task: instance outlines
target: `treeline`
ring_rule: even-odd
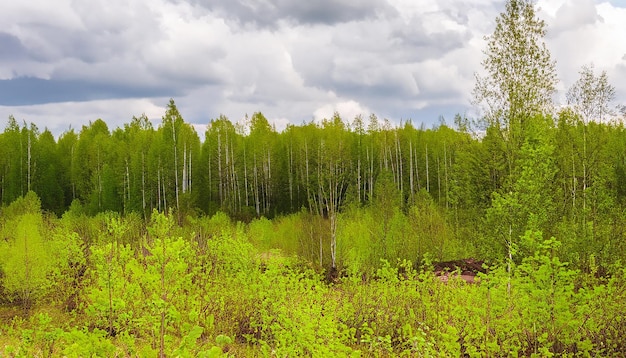
[[[73,129],[65,132],[56,140],[48,130],[41,132],[34,124],[20,126],[12,116],[1,136],[0,188],[1,202],[6,205],[33,189],[41,199],[44,210],[62,214],[76,198],[92,214],[107,211],[149,213],[154,209],[163,211],[170,207],[182,212],[197,210],[207,214],[222,211],[239,218],[268,217],[295,212],[303,208],[319,212],[325,211],[332,194],[339,205],[346,197],[363,204],[373,197],[376,182],[382,172],[389,172],[407,204],[422,189],[432,193],[436,200],[449,208],[456,151],[471,140],[468,134],[455,131],[444,125],[433,130],[414,127],[409,121],[396,128],[387,120],[380,120],[373,114],[367,119],[358,117],[351,121],[335,116],[320,123],[311,122],[299,126],[291,125],[278,133],[261,113],[254,113],[245,124],[233,123],[223,116],[210,121],[203,143],[193,127],[184,121],[172,100],[160,124],[156,129],[146,116],[135,117],[121,128],[110,129],[102,119],[91,122],[78,132]]]
[[[585,262],[591,254],[608,264],[615,261],[624,249],[624,195],[626,191],[626,133],[621,122],[603,123],[585,120],[568,108],[556,115],[528,117],[514,133],[495,124],[489,125],[479,135],[468,130],[468,120],[457,115],[454,129],[443,123],[433,129],[415,128],[410,121],[395,126],[372,115],[368,118],[357,117],[350,121],[337,116],[321,121],[288,126],[283,132],[276,131],[261,113],[254,113],[245,124],[234,124],[223,116],[210,122],[203,143],[193,127],[184,121],[172,99],[157,129],[144,115],[111,131],[103,120],[96,120],[78,131],[68,130],[57,139],[47,130],[40,132],[35,125],[19,125],[13,117],[0,137],[0,195],[4,206],[32,190],[41,198],[43,210],[61,215],[74,203],[90,214],[111,211],[127,214],[133,212],[147,218],[152,210],[163,211],[173,208],[181,222],[187,216],[212,215],[221,210],[236,219],[247,221],[260,217],[274,217],[305,211],[329,221],[331,264],[335,266],[338,215],[354,207],[377,208],[379,214],[391,217],[395,208],[406,215],[430,202],[456,238],[466,241],[476,254],[486,258],[522,257],[536,251],[535,243],[520,240],[527,231],[540,232],[546,237],[555,236],[564,242],[564,250],[572,261]]]

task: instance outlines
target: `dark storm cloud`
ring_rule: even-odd
[[[319,24],[330,25],[352,21],[357,21],[392,15],[397,13],[396,9],[391,6],[384,0],[329,0],[307,1],[280,0],[256,1],[234,0],[219,0],[215,1],[205,0],[194,0],[197,4],[226,18],[246,25],[250,24],[262,27],[275,27],[279,21],[286,21],[298,24],[313,25]]]
[[[75,80],[49,80],[27,77],[21,77],[8,80],[0,80],[0,106],[22,106],[27,105],[70,101],[75,102],[96,100],[103,99],[134,98],[166,96],[173,97],[181,94],[181,92],[167,88],[147,87],[141,87],[106,83],[102,82],[90,82]]]

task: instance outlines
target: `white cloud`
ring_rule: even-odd
[[[350,121],[359,115],[367,116],[371,111],[357,102],[353,100],[348,100],[324,105],[315,110],[314,115],[314,119],[318,121],[325,119],[331,119],[335,112],[339,114],[341,118],[345,121]]]
[[[159,120],[169,97],[173,97],[185,119],[201,129],[213,118],[225,113],[233,122],[260,110],[279,130],[289,122],[299,124],[310,119],[329,117],[337,110],[346,119],[373,112],[389,119],[412,118],[418,122],[435,123],[439,113],[467,110],[474,82],[474,72],[479,71],[485,45],[483,36],[493,31],[494,19],[504,6],[503,1],[489,0],[369,0],[365,3],[331,0],[313,4],[268,0],[255,13],[242,1],[215,0],[210,7],[205,0],[96,0],[88,3],[61,0],[51,2],[43,1],[11,2],[4,5],[1,14],[0,46],[13,52],[0,54],[0,79],[30,76],[50,79],[66,86],[76,84],[88,91],[120,88],[127,98],[79,102],[43,103],[48,96],[37,97],[37,90],[30,91],[30,105],[0,107],[0,119],[12,113],[19,118],[63,131],[72,123],[75,128],[100,117],[115,127],[144,112]],[[617,2],[582,0],[539,0],[540,15],[549,24],[547,44],[557,62],[562,91],[576,80],[580,66],[593,62],[598,70],[607,70],[610,79],[618,89],[618,100],[625,103],[626,87],[626,9]],[[11,91],[11,82],[0,80],[0,91]]]
[[[277,131],[282,131],[288,126],[291,121],[287,118],[270,118],[272,119],[268,119],[268,120],[274,127]]]
[[[46,127],[57,136],[71,128],[78,132],[85,125],[98,119],[104,120],[111,131],[130,122],[133,116],[139,116],[144,113],[155,125],[161,122],[161,118],[165,112],[166,99],[160,99],[161,106],[148,99],[120,99],[116,100],[104,100],[84,102],[68,102],[43,104],[39,105],[10,107],[6,106],[0,106],[0,116],[7,118],[12,114],[20,123],[23,121],[35,123],[41,131]]]
[[[547,44],[557,62],[557,70],[561,79],[559,99],[564,102],[564,92],[578,79],[580,67],[593,63],[597,71],[606,71],[609,76],[609,81],[618,89],[617,98],[618,103],[626,101],[626,85],[622,85],[626,80],[625,73],[619,71],[619,66],[624,63],[622,58],[626,52],[626,43],[620,39],[626,38],[626,8],[617,7],[607,2],[595,3],[591,0],[569,0],[558,2],[544,0],[538,4],[544,9],[541,14],[546,19],[548,26],[548,33]]]
[[[566,0],[557,8],[552,7],[549,12],[552,16],[547,21],[549,28],[549,36],[554,36],[560,33],[575,30],[580,30],[588,27],[592,27],[598,22],[602,22],[603,18],[598,13],[597,7],[593,0]],[[552,5],[558,2],[552,1]]]

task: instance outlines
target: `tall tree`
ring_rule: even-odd
[[[271,163],[275,160],[274,146],[276,139],[276,132],[262,113],[258,112],[253,114],[250,121],[250,130],[249,141],[250,145],[246,146],[251,149],[251,154],[248,160],[252,160],[253,195],[257,216],[270,214],[274,197],[274,182],[272,178],[275,164]]]
[[[589,160],[587,150],[587,126],[590,121],[598,121],[602,122],[606,117],[615,114],[610,105],[615,96],[615,88],[609,83],[606,71],[602,71],[600,75],[596,76],[593,65],[587,65],[582,67],[580,73],[580,77],[568,90],[566,94],[568,105],[579,115],[583,121],[583,145],[582,162],[583,174],[582,178],[583,188],[583,212],[586,208],[587,202],[587,189],[589,182]]]
[[[349,164],[342,158],[347,158],[350,148],[349,138],[343,121],[336,112],[331,120],[324,120],[322,124],[323,134],[319,149],[318,166],[318,195],[322,210],[328,217],[330,222],[330,240],[331,270],[336,270],[337,266],[337,226],[338,214],[343,204],[348,185],[351,177]]]
[[[487,247],[492,250],[505,250],[509,260],[520,259],[533,253],[541,242],[529,241],[535,237],[523,235],[527,232],[541,232],[549,234],[550,224],[555,212],[555,200],[559,188],[554,183],[557,168],[554,164],[554,152],[552,122],[551,118],[538,116],[531,119],[528,126],[528,133],[522,146],[518,162],[520,168],[520,174],[515,177],[510,191],[503,193],[494,193],[491,207],[487,211],[486,216],[487,222],[486,229],[492,231],[491,238],[498,240]],[[491,256],[499,256],[499,252],[492,252]]]
[[[146,218],[152,207],[154,196],[150,188],[150,184],[154,175],[148,171],[148,157],[151,144],[154,134],[154,130],[151,123],[145,114],[138,117],[133,117],[131,123],[124,126],[125,135],[129,145],[130,150],[126,159],[125,176],[127,182],[128,210],[141,211]]]
[[[614,111],[610,106],[615,97],[615,88],[609,83],[606,71],[602,71],[599,76],[594,73],[594,66],[592,64],[583,66],[579,73],[580,77],[568,90],[566,94],[567,104],[573,108],[575,112],[581,115],[582,119],[586,122],[593,120],[603,121],[608,116],[613,115]]]
[[[365,201],[365,196],[366,192],[365,187],[363,164],[363,138],[365,133],[364,122],[362,117],[359,113],[355,118],[352,124],[354,133],[357,138],[355,142],[355,146],[354,150],[356,153],[356,161],[356,170],[357,192],[358,201],[361,203]]]
[[[72,201],[77,198],[77,189],[76,180],[78,175],[73,172],[79,169],[73,163],[75,157],[74,153],[77,148],[78,136],[73,128],[61,134],[58,140],[57,145],[59,164],[59,172],[63,190],[64,192],[64,206],[69,207]]]
[[[482,105],[489,123],[497,123],[510,129],[529,116],[550,112],[553,105],[552,99],[557,81],[555,65],[543,40],[546,33],[546,26],[544,21],[537,18],[533,0],[507,0],[506,10],[496,18],[496,26],[492,35],[486,37],[488,44],[482,64],[487,73],[486,78],[476,74],[476,83],[473,94],[475,103]]]
[[[182,210],[187,208],[190,201],[193,184],[193,162],[199,159],[200,143],[196,132],[190,124],[185,123],[173,99],[170,99],[166,112],[162,119],[162,123],[158,130],[157,136],[161,137],[160,147],[157,151],[157,179],[161,183],[163,208],[168,208],[168,201],[170,206],[175,207],[179,219],[183,218]]]
[[[243,185],[239,179],[238,167],[239,161],[245,161],[245,153],[239,157],[238,148],[234,148],[236,144],[238,135],[235,127],[227,117],[221,115],[218,119],[212,120],[209,125],[205,134],[205,141],[202,148],[202,164],[205,181],[203,192],[206,202],[215,201],[220,209],[231,214],[236,214],[240,209],[243,201],[245,206],[246,197],[242,198],[240,187]],[[247,194],[246,180],[244,180],[244,192]]]
[[[38,146],[36,161],[34,165],[37,169],[33,174],[33,179],[32,188],[40,196],[43,209],[52,211],[59,215],[61,215],[65,209],[63,186],[65,185],[61,170],[60,158],[58,154],[57,145],[51,132],[46,129],[39,137],[37,142]]]
[[[115,184],[108,179],[111,179],[111,169],[108,164],[108,158],[110,133],[107,125],[103,120],[99,119],[94,122],[90,122],[88,126],[83,126],[80,132],[76,148],[73,152],[72,167],[72,180],[76,185],[77,197],[82,201],[87,204],[92,213],[108,210],[115,210],[115,207],[108,207],[108,205],[114,206],[115,198],[108,198],[104,194],[114,192],[109,186]]]
[[[23,161],[24,145],[19,125],[14,117],[10,115],[6,128],[2,135],[2,146],[1,150],[2,158],[0,159],[1,169],[1,186],[0,191],[2,203],[8,204],[25,194],[24,189],[24,184],[25,180],[23,173],[24,163]]]
[[[482,63],[486,76],[476,75],[476,82],[473,93],[474,103],[483,109],[485,126],[495,126],[507,144],[507,158],[509,175],[513,174],[516,156],[524,140],[526,122],[534,116],[551,113],[553,108],[553,96],[557,82],[555,63],[552,59],[543,39],[546,34],[546,23],[537,17],[534,0],[507,0],[505,11],[496,18],[496,26],[492,35],[486,37],[487,47],[484,53],[486,57]]]
[[[179,140],[177,131],[179,131],[183,121],[182,116],[181,116],[173,99],[170,99],[165,115],[162,118],[162,123],[159,129],[163,136],[164,143],[166,143],[166,152],[163,157],[166,161],[165,172],[165,176],[169,178],[174,185],[174,196],[173,194],[174,203],[178,213],[180,210],[180,182],[182,181],[180,177],[179,158]]]

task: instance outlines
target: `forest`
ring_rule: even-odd
[[[581,68],[579,80],[567,91],[567,104],[558,107],[553,101],[556,83],[555,64],[543,42],[545,24],[536,18],[532,0],[509,0],[488,40],[483,65],[486,76],[477,75],[473,102],[485,112],[477,120],[458,114],[450,124],[443,117],[435,127],[415,126],[411,120],[396,122],[371,115],[306,122],[277,131],[261,112],[235,122],[224,116],[210,120],[202,139],[171,99],[158,126],[142,115],[115,129],[100,119],[56,137],[48,130],[10,117],[0,139],[0,356],[17,357],[153,356],[208,357],[235,356],[375,356],[462,357],[554,356],[581,357],[626,355],[626,304],[626,154],[625,109],[612,105],[616,94],[605,73],[596,74],[592,65]],[[463,261],[480,263],[471,283],[461,278],[464,268],[452,265],[446,273],[435,270],[438,264]]]

